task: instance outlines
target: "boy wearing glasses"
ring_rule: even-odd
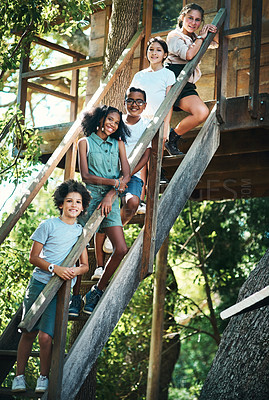
[[[122,117],[124,122],[128,127],[131,133],[131,136],[127,138],[126,151],[128,157],[145,130],[150,121],[150,120],[142,116],[141,115],[147,106],[146,99],[146,94],[144,90],[134,87],[130,87],[127,91],[125,97],[125,102],[124,102],[127,113]],[[151,148],[151,144],[150,144],[134,169],[132,173],[131,179],[128,184],[128,187],[122,195],[121,198],[122,201],[121,216],[123,226],[127,224],[135,214],[140,203],[140,199],[144,183],[141,177],[141,169],[145,166],[149,159]]]

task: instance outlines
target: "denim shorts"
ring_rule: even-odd
[[[45,310],[40,318],[35,325],[31,331],[40,331],[44,332],[48,334],[53,338],[54,334],[55,320],[56,314],[57,296],[56,294]],[[42,283],[31,277],[25,295],[23,302],[23,311],[22,318],[23,320],[26,313],[27,313],[39,295],[46,285]]]
[[[88,190],[90,190],[92,198],[86,213],[78,218],[78,223],[84,226],[89,218],[93,213],[104,197],[108,191],[110,191],[112,187],[111,186],[97,185],[87,185]],[[118,198],[112,203],[112,209],[108,215],[102,221],[97,231],[98,233],[103,233],[105,228],[115,226],[122,226],[120,212],[119,202]]]
[[[125,197],[128,194],[126,193],[131,193],[131,194],[136,196],[140,199],[141,194],[144,183],[141,179],[134,175],[133,175],[128,183],[128,186],[126,190],[121,194],[120,195],[121,198]]]

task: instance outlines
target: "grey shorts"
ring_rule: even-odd
[[[55,320],[56,314],[57,296],[56,294],[45,310],[40,318],[35,325],[31,331],[40,331],[44,332],[48,334],[53,338],[54,334]],[[23,309],[22,320],[28,311],[46,285],[43,283],[38,281],[31,276],[25,295],[23,302]]]

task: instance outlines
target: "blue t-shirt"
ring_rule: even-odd
[[[82,226],[76,223],[69,225],[62,221],[58,216],[41,222],[35,232],[29,238],[42,244],[43,244],[43,248],[39,256],[52,264],[61,265],[82,233]],[[51,278],[51,273],[43,270],[36,266],[33,272],[33,278],[45,284],[47,284]],[[72,287],[76,281],[76,276],[72,281]]]

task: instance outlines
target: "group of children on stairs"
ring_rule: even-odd
[[[167,42],[158,37],[150,39],[147,48],[147,58],[150,64],[148,68],[136,74],[126,94],[125,101],[126,115],[114,107],[100,106],[85,115],[81,124],[85,135],[78,143],[80,174],[86,186],[73,180],[66,181],[57,188],[54,194],[54,201],[60,212],[60,217],[43,221],[31,237],[33,243],[30,255],[30,261],[35,267],[32,277],[27,288],[23,304],[23,316],[27,312],[47,283],[55,273],[64,280],[72,279],[73,295],[69,310],[70,315],[78,315],[81,307],[81,299],[79,292],[81,277],[89,269],[86,249],[82,252],[78,266],[63,268],[61,264],[82,232],[82,227],[97,207],[104,217],[95,236],[95,250],[97,265],[94,276],[98,281],[84,297],[83,313],[91,314],[101,297],[111,277],[127,252],[127,246],[124,238],[123,227],[131,219],[138,209],[143,185],[140,172],[146,165],[150,155],[151,145],[147,148],[131,175],[128,160],[129,155],[162,102],[185,64],[197,54],[208,32],[217,32],[216,27],[212,25],[204,25],[198,36],[194,33],[202,24],[204,12],[199,5],[192,3],[183,8],[179,17],[179,26],[168,35]],[[32,349],[33,342],[38,334],[40,349],[40,375],[37,380],[36,391],[42,393],[48,388],[48,384],[56,310],[57,294],[31,332],[22,333],[18,349],[16,376],[13,381],[12,388],[13,392],[22,392],[26,390],[25,375],[25,368]],[[209,111],[195,90],[195,83],[200,74],[198,67],[175,103],[175,107],[190,113],[170,133],[167,141],[172,108],[164,122],[165,131],[163,147],[172,155],[184,154],[176,147],[180,136],[206,119]],[[112,242],[113,252],[106,264],[103,248],[106,237]],[[117,193],[121,200],[121,209],[117,200],[113,201]]]

